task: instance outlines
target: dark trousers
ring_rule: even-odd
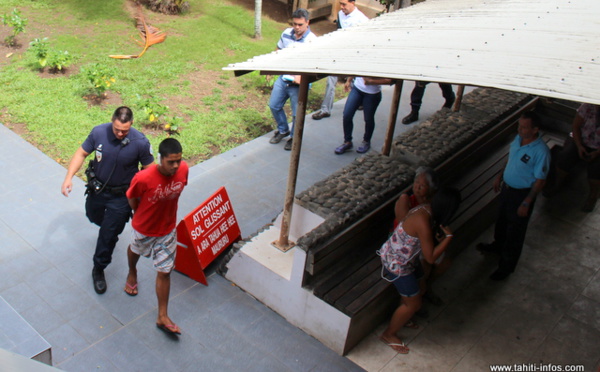
[[[131,209],[125,194],[117,195],[107,192],[102,192],[98,194],[90,193],[86,200],[86,215],[91,222],[99,226],[100,228],[93,260],[94,266],[101,269],[105,269],[111,263],[112,254],[118,240],[118,236],[123,230],[131,215]]]
[[[528,223],[535,203],[530,204],[528,216],[524,217],[518,216],[517,210],[529,193],[531,189],[514,189],[504,184],[499,197],[500,201],[498,216],[495,228],[494,238],[500,253],[500,257],[498,270],[507,273],[512,273],[514,270],[520,257],[527,229]]]
[[[411,107],[413,111],[419,111],[422,103],[422,99],[424,95],[426,87],[429,82],[419,82],[417,81],[411,93]],[[456,98],[451,84],[443,83],[439,83],[440,89],[442,90],[442,94],[446,101],[452,101]]]
[[[353,124],[353,117],[361,104],[363,107],[363,112],[365,123],[365,132],[363,137],[363,141],[370,142],[375,128],[375,114],[378,106],[382,98],[381,92],[374,94],[365,93],[354,87],[353,87],[348,96],[343,111],[343,119],[344,141],[347,142],[352,142]]]

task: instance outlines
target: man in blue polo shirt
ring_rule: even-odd
[[[61,190],[62,194],[67,197],[72,190],[72,178],[82,166],[87,156],[95,151],[95,155],[86,172],[88,180],[86,206],[86,215],[90,221],[100,227],[99,234],[93,259],[94,266],[92,272],[93,283],[95,291],[99,294],[105,293],[107,286],[103,270],[111,263],[112,253],[118,240],[118,236],[123,230],[131,214],[131,209],[125,194],[133,177],[138,172],[140,164],[144,168],[151,165],[154,161],[150,144],[147,138],[143,134],[132,127],[133,119],[133,113],[129,108],[124,106],[116,109],[112,117],[112,122],[99,125],[93,128],[87,138],[71,159]]]
[[[277,129],[274,135],[269,142],[272,144],[278,144],[284,138],[288,136],[292,137],[293,133],[290,131],[286,114],[283,107],[289,98],[292,111],[292,123],[295,122],[300,80],[300,75],[282,75],[275,81],[270,99],[269,106],[273,116],[277,124]],[[300,8],[292,13],[293,27],[286,29],[281,35],[280,39],[277,44],[277,50],[283,49],[295,43],[303,43],[317,38],[310,30],[309,23],[309,15],[307,10]],[[289,151],[292,147],[292,139],[290,138],[283,149]]]
[[[503,172],[499,174],[494,183],[494,188],[496,192],[500,191],[500,203],[498,217],[495,227],[494,242],[490,244],[480,243],[477,248],[485,252],[494,252],[500,255],[498,268],[489,278],[493,280],[504,280],[514,271],[521,253],[530,216],[533,209],[536,197],[544,187],[550,164],[550,152],[546,144],[539,136],[540,118],[533,112],[526,112],[519,118],[518,129],[518,134],[510,146],[508,161]]]

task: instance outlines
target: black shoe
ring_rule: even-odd
[[[107,286],[105,278],[103,269],[101,269],[94,267],[92,273],[93,283],[95,292],[98,294],[102,294],[106,292],[107,288]]]
[[[284,147],[284,150],[289,151],[291,151],[293,143],[293,139],[291,137],[286,143]]]
[[[482,253],[493,253],[497,254],[499,253],[499,249],[498,245],[494,242],[488,244],[484,243],[480,243],[476,245],[476,249]]]
[[[331,115],[330,113],[320,110],[312,115],[312,118],[315,120],[321,120],[321,119],[330,117]]]
[[[451,109],[455,101],[455,97],[452,98],[447,100],[446,99],[444,106],[443,104],[442,108],[446,108]]]
[[[280,143],[282,139],[290,135],[290,132],[281,133],[278,131],[276,131],[274,136],[270,139],[269,143],[274,144]]]
[[[501,271],[500,268],[493,273],[491,274],[489,278],[492,280],[497,281],[502,281],[506,279],[510,274],[510,272]]]
[[[412,110],[407,116],[402,119],[402,124],[403,124],[407,125],[414,122],[418,120],[419,117],[418,112],[419,111]]]

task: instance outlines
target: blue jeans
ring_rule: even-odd
[[[343,118],[344,142],[352,142],[353,122],[353,117],[358,109],[362,104],[365,123],[365,132],[363,137],[363,141],[370,142],[375,128],[375,120],[374,118],[376,110],[381,100],[382,96],[381,92],[374,94],[365,93],[353,86],[344,105]]]
[[[290,131],[286,114],[283,108],[287,100],[290,99],[293,117],[291,123],[295,122],[296,113],[298,102],[299,85],[295,84],[291,84],[284,81],[280,75],[276,81],[275,81],[269,103],[272,114],[276,122],[279,133],[285,133]],[[293,125],[292,127],[291,133],[293,136]]]
[[[329,76],[327,79],[325,94],[321,107],[320,111],[324,113],[331,113],[335,95],[335,90],[338,79],[338,76]]]
[[[400,295],[406,297],[414,297],[420,293],[420,286],[419,281],[424,277],[424,272],[420,263],[420,260],[417,260],[417,265],[414,272],[404,276],[397,276],[391,273],[383,266],[383,275],[387,280],[392,282]]]
[[[112,254],[118,240],[118,236],[123,231],[125,226],[131,215],[131,210],[126,195],[114,195],[108,192],[102,192],[98,194],[91,193],[86,200],[86,215],[91,222],[99,226],[100,228],[93,260],[94,266],[101,269],[105,269],[110,263],[112,258]]]

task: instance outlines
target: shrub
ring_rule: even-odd
[[[49,55],[48,60],[48,67],[55,72],[60,71],[65,68],[71,65],[74,59],[73,55],[69,54],[69,51],[64,51],[52,50]]]
[[[49,52],[49,45],[48,38],[39,39],[41,38],[36,38],[30,42],[30,49],[34,54],[37,62],[41,69],[47,65]]]
[[[14,46],[16,43],[16,36],[21,33],[25,32],[25,27],[28,21],[26,18],[22,18],[21,14],[15,7],[11,14],[6,14],[2,16],[2,23],[13,28],[12,33],[5,38],[5,41],[8,46]]]
[[[94,93],[98,95],[102,95],[116,82],[115,73],[114,69],[102,64],[98,63],[92,63],[81,68],[82,73],[85,79],[89,84],[91,89]]]
[[[143,114],[142,118],[139,119],[142,123],[147,124],[159,126],[160,124],[160,120],[169,110],[168,106],[164,105],[160,103],[161,99],[155,97],[147,98],[137,95],[137,99],[136,106]]]
[[[169,135],[178,134],[182,127],[183,121],[181,117],[173,116],[172,117],[166,118],[165,121],[164,129]]]

